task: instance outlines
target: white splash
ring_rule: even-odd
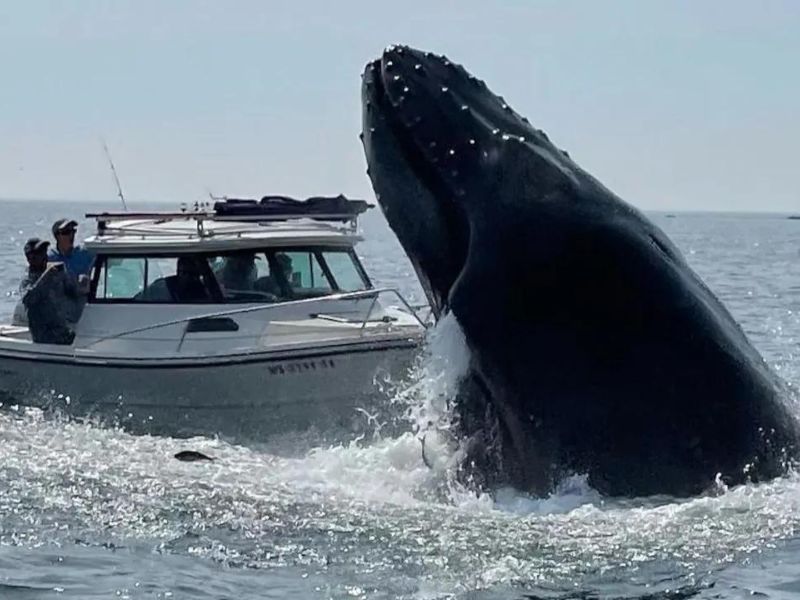
[[[417,360],[412,384],[397,394],[394,401],[405,404],[407,408],[406,416],[416,431],[424,431],[432,429],[446,429],[450,426],[452,413],[450,405],[457,392],[460,381],[466,375],[470,360],[470,355],[463,332],[455,317],[449,312],[430,331],[424,348]]]

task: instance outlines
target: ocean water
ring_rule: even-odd
[[[36,411],[0,411],[0,595],[1,599],[78,598],[418,598],[549,598],[794,598],[800,596],[800,475],[792,474],[770,483],[744,486],[693,499],[604,500],[578,477],[568,481],[550,498],[536,500],[510,489],[479,496],[451,480],[446,449],[431,442],[433,470],[423,464],[419,441],[410,433],[382,436],[380,431],[341,447],[320,445],[314,432],[282,435],[256,447],[208,439],[180,440],[167,437],[135,436],[117,428],[44,417]],[[768,361],[796,390],[800,385],[800,222],[781,215],[692,214],[650,215],[676,241],[692,265],[724,301]],[[106,207],[76,203],[3,202],[0,235],[0,317],[8,318],[15,302],[13,292],[23,268],[21,247],[28,235],[48,235],[52,220]],[[447,418],[440,403],[466,360],[457,327],[447,320],[431,334],[428,357],[410,382],[397,382],[396,397],[414,419]],[[411,267],[379,214],[375,210],[362,221],[365,240],[358,250],[377,285],[397,286],[415,302],[423,301]],[[217,457],[214,463],[185,464],[167,458],[188,445]]]

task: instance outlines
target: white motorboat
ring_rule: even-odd
[[[88,299],[71,346],[34,343],[25,327],[0,326],[0,402],[62,408],[73,414],[111,415],[134,429],[175,434],[221,433],[251,437],[314,426],[348,428],[364,419],[361,408],[369,412],[382,400],[380,378],[401,378],[413,360],[426,324],[396,289],[375,289],[353,249],[358,240],[356,217],[370,205],[340,197],[297,201],[279,197],[253,201],[221,201],[212,206],[174,212],[88,214],[97,222],[97,232],[85,241],[85,247],[96,253]]]

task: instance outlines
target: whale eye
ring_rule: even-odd
[[[422,69],[422,65],[420,64],[415,64],[414,69],[418,71]]]
[[[442,86],[441,88],[441,92],[443,93],[447,93],[449,90],[450,89],[446,86]]]

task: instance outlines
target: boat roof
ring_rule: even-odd
[[[272,247],[303,246],[328,246],[351,247],[363,239],[357,233],[357,216],[372,206],[361,200],[350,200],[340,196],[330,198],[322,197],[298,200],[281,196],[270,196],[257,200],[222,199],[212,204],[196,204],[190,209],[171,212],[114,212],[90,213],[85,216],[97,221],[97,232],[85,241],[85,248],[104,254],[141,254],[215,252]]]

